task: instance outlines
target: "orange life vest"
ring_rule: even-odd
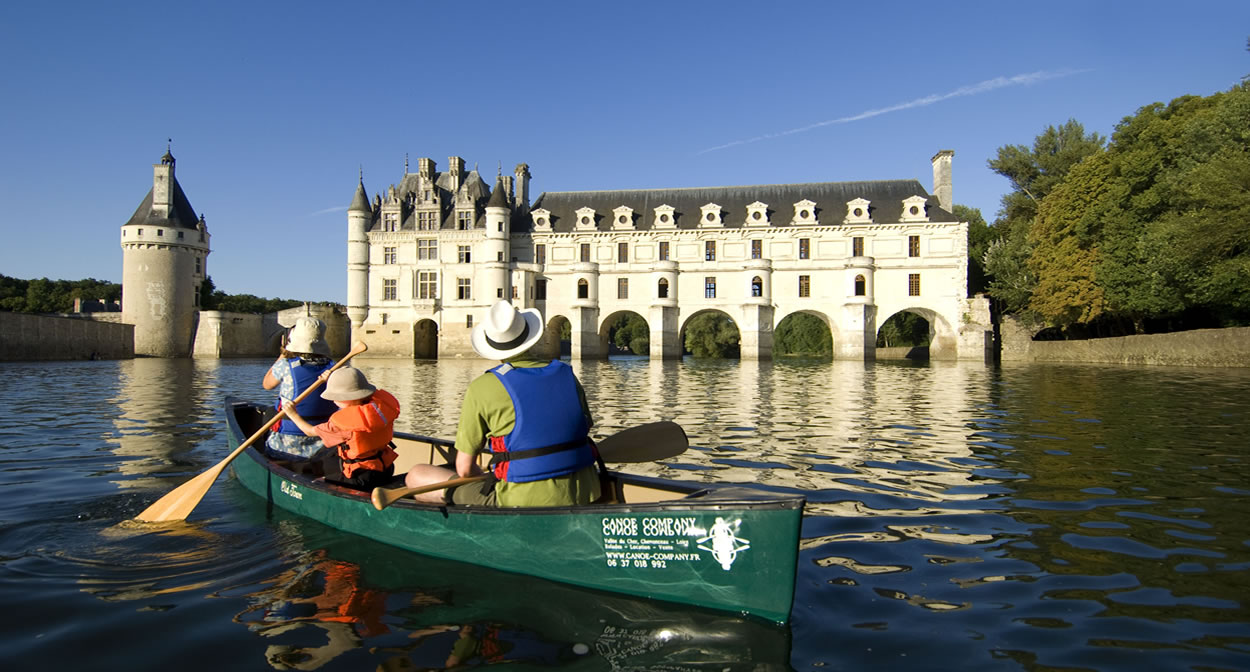
[[[399,404],[395,397],[384,390],[378,389],[365,403],[341,408],[330,417],[331,424],[338,429],[351,432],[351,436],[346,443],[336,446],[341,461],[343,476],[350,478],[357,469],[382,471],[393,464],[398,455],[390,445],[393,437],[393,424],[399,413]]]

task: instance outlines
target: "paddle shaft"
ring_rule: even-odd
[[[481,474],[475,476],[455,478],[446,481],[409,488],[397,488],[393,489],[375,488],[372,493],[371,498],[374,507],[380,511],[397,501],[404,498],[434,491],[482,481],[488,478],[489,474]]]
[[[647,424],[627,429],[600,440],[598,444],[601,469],[604,462],[625,463],[647,462],[674,457],[684,452],[688,446],[688,438],[681,426],[672,422],[665,421]],[[371,498],[374,506],[379,511],[406,497],[483,480],[487,475],[458,478],[411,488],[374,488]]]
[[[245,450],[266,434],[272,425],[286,416],[288,407],[284,404],[275,417],[267,422],[225,458],[199,475],[189,480],[158,500],[138,515],[137,520],[151,522],[160,522],[172,520],[184,520],[204,496],[224,469]],[[332,372],[342,367],[353,357],[366,351],[368,345],[358,341],[348,353],[328,371]],[[322,385],[324,378],[319,377],[296,398],[291,405],[296,405]]]

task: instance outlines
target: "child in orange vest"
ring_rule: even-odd
[[[313,457],[323,461],[327,481],[365,491],[389,484],[394,474],[394,462],[397,456],[392,443],[394,423],[399,413],[399,403],[393,395],[370,384],[360,370],[345,366],[331,373],[320,397],[334,402],[340,408],[324,423],[314,426],[303,419],[289,402],[283,403],[289,417],[307,436],[319,437],[328,449]]]

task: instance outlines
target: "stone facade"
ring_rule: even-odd
[[[134,326],[110,321],[79,318],[25,314],[0,311],[0,361],[69,360],[127,359],[134,357]]]
[[[829,324],[837,359],[873,360],[878,327],[902,310],[922,315],[931,326],[930,355],[936,359],[984,359],[991,344],[988,300],[966,297],[967,225],[951,215],[951,151],[933,156],[934,197],[915,180],[791,184],[735,187],[544,193],[528,204],[529,167],[523,163],[489,189],[476,170],[465,172],[463,159],[451,157],[448,171],[439,173],[429,158],[370,202],[362,178],[348,212],[348,314],[354,331],[370,344],[371,354],[404,357],[473,357],[468,337],[473,325],[499,297],[542,311],[549,328],[543,354],[558,353],[558,329],[568,320],[573,358],[606,358],[608,329],[625,312],[634,312],[649,322],[652,359],[681,357],[683,327],[697,314],[715,310],[731,317],[739,328],[744,359],[771,358],[773,331],[782,320],[798,311],[817,316]]]

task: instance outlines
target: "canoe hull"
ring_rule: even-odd
[[[242,485],[279,507],[330,526],[414,552],[614,592],[746,614],[780,623],[787,622],[792,604],[803,499],[738,488],[708,489],[693,497],[667,502],[522,509],[440,507],[404,501],[378,512],[369,502],[367,494],[316,482],[276,466],[251,447],[233,463],[233,471]],[[231,449],[245,438],[233,411],[228,410]]]

